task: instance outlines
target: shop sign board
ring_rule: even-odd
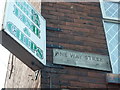
[[[46,21],[42,16],[42,15],[37,12],[27,1],[23,0],[8,0],[6,4],[4,20],[3,24],[3,28],[2,28],[5,33],[22,47],[32,56],[37,60],[44,65],[46,65]],[[20,53],[16,51],[12,53]],[[33,63],[35,64],[35,62],[33,59]],[[24,52],[21,53],[24,55]],[[29,58],[29,57],[27,58],[28,60]],[[27,57],[27,55],[25,56]],[[12,44],[11,45],[12,47]]]

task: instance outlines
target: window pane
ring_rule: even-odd
[[[115,56],[113,52],[110,56],[112,57],[110,57],[112,66],[116,61],[117,60],[118,60],[117,56],[116,55]]]
[[[116,63],[113,68],[113,73],[114,71],[116,75],[117,74],[120,72],[118,68],[118,64]]]
[[[103,14],[104,18],[108,17],[106,18],[110,18],[118,20],[119,15],[118,14],[120,13],[118,13],[120,9],[120,4],[117,2],[109,2],[111,1],[107,2],[109,1],[103,1],[105,2],[101,2],[102,6],[102,10],[104,15]]]
[[[119,58],[118,58],[120,55],[120,43],[119,45],[120,41],[119,38],[120,40],[119,35],[120,37],[119,33],[120,35],[119,26],[120,24],[113,23],[104,21],[104,25],[105,29],[104,27],[107,42],[109,54],[112,66],[113,72],[114,73],[118,74],[118,70],[120,73],[119,69],[120,71],[119,67],[120,69],[120,64],[118,67],[118,62]]]

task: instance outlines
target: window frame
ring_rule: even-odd
[[[119,24],[120,25],[120,18],[118,18],[116,17],[116,18],[113,17],[113,18],[106,15],[104,4],[103,2],[106,1],[107,2],[119,3],[120,4],[120,2],[116,2],[112,0],[100,0],[100,8],[101,8],[101,13],[102,13],[102,23],[103,23],[103,28],[104,28],[105,36],[106,37],[107,46],[108,46],[108,53],[109,53],[110,63],[111,63],[111,67],[112,67],[112,73],[117,73],[117,74],[120,74],[120,71],[117,72],[114,72],[114,67],[113,67],[112,60],[111,60],[111,53],[109,49],[110,47],[109,47],[109,43],[108,43],[109,42],[107,37],[107,33],[106,33],[106,27],[105,27],[105,24],[107,21],[108,23]],[[119,53],[118,53],[118,64],[119,64]],[[118,42],[118,45],[120,42]],[[119,66],[118,69],[119,69]],[[120,8],[119,9],[120,9]],[[120,32],[120,31],[119,31]],[[119,51],[118,52],[119,52]]]

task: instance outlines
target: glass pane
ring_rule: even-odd
[[[112,66],[113,72],[114,73],[116,73],[117,74],[119,70],[117,69],[120,68],[120,64],[118,67],[118,61],[120,58],[119,59],[120,53],[120,43],[119,45],[120,41],[120,37],[119,33],[120,35],[119,26],[120,24],[113,23],[109,22],[105,22],[104,20],[104,24],[105,30],[104,28],[106,37],[108,48],[109,53]]]
[[[109,42],[112,38],[113,37],[108,34],[106,36],[106,37],[108,40]]]
[[[110,58],[111,60],[111,64],[113,65],[116,61],[117,60],[119,59],[115,56],[117,55],[114,56],[114,53],[112,53]]]
[[[120,3],[118,2],[107,1],[101,0],[104,2],[101,2],[101,8],[103,16],[104,19],[108,19],[110,20],[106,22],[105,20],[104,23],[104,28],[107,42],[109,54],[112,65],[113,73],[117,73],[116,74],[120,73],[120,24],[118,24],[110,21],[115,20],[117,23],[119,19],[120,21],[120,12],[119,14],[120,7]]]
[[[108,43],[108,48],[110,53],[114,50],[115,46],[111,43],[109,45]]]
[[[118,74],[119,70],[118,69],[118,64],[116,63],[113,68],[113,73]]]
[[[117,59],[118,57],[118,48],[116,48],[111,54],[115,56]]]
[[[103,18],[109,17],[107,18],[117,19],[118,21],[118,12],[120,9],[119,5],[120,5],[118,2],[109,2],[111,1],[107,2],[109,1],[104,1],[103,3],[102,1],[103,8],[102,6],[102,10],[105,12],[103,13],[105,17]]]
[[[115,37],[113,38],[112,39],[109,43],[111,43],[115,48],[118,44],[118,42],[116,38]]]
[[[106,31],[107,33],[112,27],[113,29],[114,25],[113,23],[105,22],[104,23]]]

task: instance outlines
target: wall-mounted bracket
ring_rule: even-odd
[[[59,28],[48,27],[45,29],[52,31],[63,31]]]
[[[59,45],[49,44],[45,45],[48,47],[46,48],[56,48],[63,49],[64,47]]]

